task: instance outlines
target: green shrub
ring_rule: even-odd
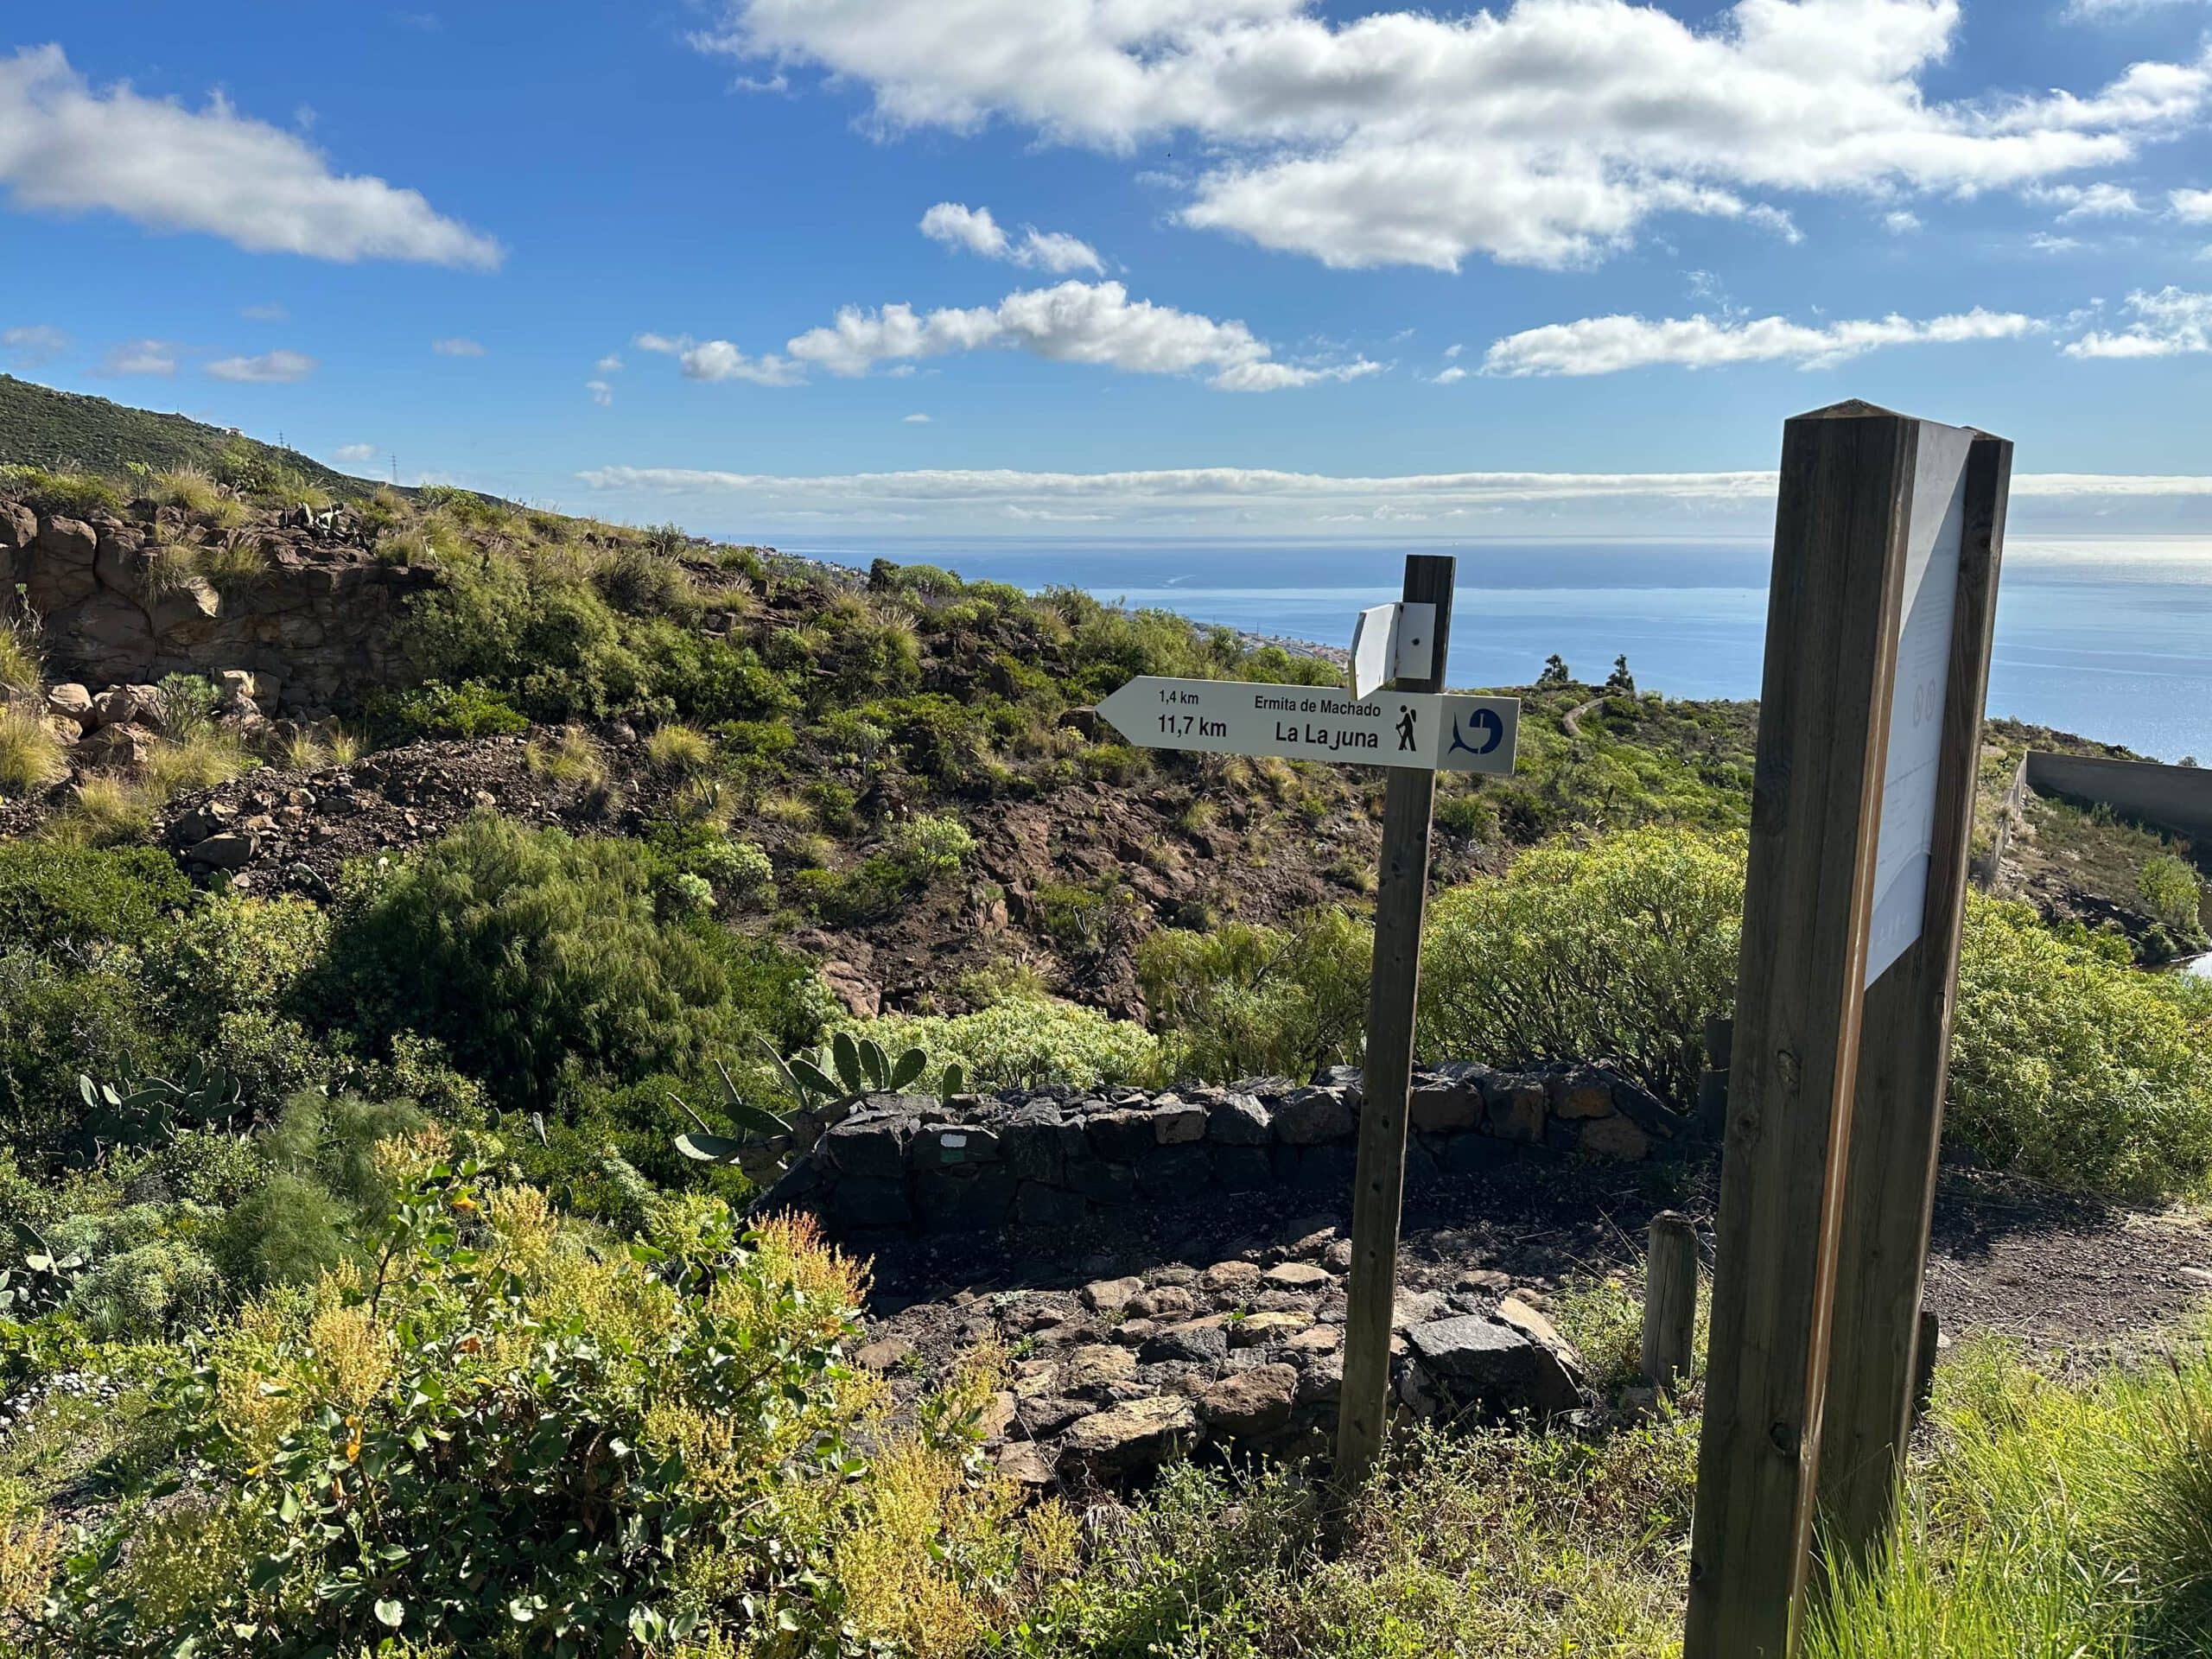
[[[924,879],[957,872],[975,851],[976,838],[958,819],[947,816],[925,814],[899,823],[890,837],[893,857]]]
[[[125,505],[120,492],[106,480],[88,473],[48,469],[30,465],[13,464],[0,466],[0,495],[14,496],[41,513],[82,518],[119,513]]]
[[[404,690],[379,692],[370,700],[367,713],[371,725],[395,742],[428,737],[471,739],[527,731],[530,722],[505,693],[473,680],[451,687],[435,680]]]
[[[41,792],[65,777],[68,770],[66,748],[41,716],[19,705],[0,703],[0,799],[10,795],[21,797]]]
[[[2193,865],[2171,854],[2155,855],[2145,862],[2138,875],[2138,890],[2153,917],[2186,938],[2200,938],[2203,935],[2200,914],[2204,888]]]
[[[673,722],[658,727],[645,741],[645,752],[648,764],[654,771],[678,777],[692,776],[705,770],[714,760],[714,742],[696,728]]]
[[[153,849],[98,849],[66,848],[42,842],[0,842],[0,941],[7,947],[43,951],[142,944],[162,925],[165,912],[183,903],[193,893],[190,883],[167,853]]]
[[[1951,1057],[1948,1127],[1986,1159],[2067,1187],[2148,1194],[2189,1190],[2212,1174],[2212,1008],[2189,982],[2121,967],[2100,952],[2067,944],[2039,924],[2031,909],[1971,894],[1968,899]]]
[[[211,1309],[221,1296],[222,1281],[214,1263],[197,1246],[181,1239],[161,1237],[107,1256],[86,1271],[72,1288],[64,1310],[98,1339],[143,1339],[159,1337]]]
[[[1682,830],[1647,828],[1616,833],[1584,847],[1560,842],[1525,852],[1503,877],[1478,880],[1442,895],[1430,911],[1424,948],[1420,1032],[1421,1053],[1509,1065],[1566,1059],[1604,1061],[1685,1109],[1693,1101],[1703,1061],[1703,1020],[1733,1006],[1743,898],[1743,840]]]
[[[601,1071],[618,1079],[698,1068],[709,1049],[739,1028],[723,953],[710,929],[661,920],[654,904],[663,866],[643,844],[609,838],[579,838],[479,814],[380,879],[363,881],[350,893],[332,938],[327,994],[379,1036],[407,1031],[435,1038],[504,1104],[531,1110],[554,1103],[569,1073]]]
[[[1134,1022],[1114,1020],[1097,1010],[1047,999],[1016,998],[961,1016],[886,1016],[846,1026],[856,1039],[871,1038],[889,1053],[919,1047],[937,1064],[958,1062],[963,1068],[971,1088],[984,1090],[1065,1084],[1078,1088],[1152,1081],[1160,1073],[1161,1046],[1155,1036]]]
[[[1372,930],[1338,909],[1304,913],[1281,929],[1230,923],[1204,932],[1162,928],[1146,937],[1136,948],[1136,971],[1155,1027],[1167,1036],[1175,1073],[1219,1082],[1262,1074],[1302,1078],[1325,1065],[1358,1062],[1363,1048],[1372,952]]]
[[[206,1470],[196,1499],[182,1505],[123,1505],[61,1585],[54,1624],[78,1650],[132,1658],[190,1649],[234,1654],[364,1653],[395,1636],[454,1652],[641,1653],[779,1631],[775,1653],[834,1652],[852,1599],[828,1569],[842,1537],[867,1523],[844,1435],[866,1394],[850,1385],[839,1346],[855,1334],[856,1272],[789,1225],[743,1236],[721,1205],[661,1211],[638,1255],[563,1249],[543,1198],[529,1189],[481,1185],[470,1166],[433,1164],[415,1176],[374,1251],[375,1270],[264,1303],[168,1380],[174,1450]],[[980,1482],[950,1458],[949,1502]]]
[[[43,668],[35,626],[25,620],[0,616],[0,703],[16,698],[31,698],[43,685]]]
[[[309,900],[290,897],[266,899],[218,895],[193,905],[144,948],[143,969],[146,982],[180,1030],[204,1040],[213,1038],[228,1017],[247,1013],[267,1014],[283,1002],[303,976],[320,960],[329,934],[326,914]]]

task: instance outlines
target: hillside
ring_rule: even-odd
[[[160,471],[189,467],[214,477],[244,469],[295,474],[338,499],[356,499],[374,491],[376,483],[336,471],[302,454],[175,414],[153,412],[0,374],[0,465],[20,464],[54,470],[84,470],[119,480],[133,464]]]
[[[162,467],[123,453],[110,474],[17,464],[0,473],[0,1648],[35,1659],[593,1654],[640,1659],[1235,1654],[1241,1659],[1372,1659],[1378,1618],[1392,1652],[1660,1653],[1680,1623],[1700,1377],[1666,1407],[1637,1372],[1642,1230],[1662,1205],[1712,1226],[1718,1159],[1700,1099],[1736,984],[1757,707],[1559,683],[1527,687],[1516,773],[1440,780],[1389,1378],[1415,1451],[1363,1494],[1344,1548],[1325,1550],[1303,1459],[1325,1450],[1340,1392],[1382,784],[1371,770],[1136,750],[1098,720],[1097,700],[1140,673],[1341,683],[1342,665],[1182,620],[878,559],[865,571],[513,506],[449,488],[324,493],[282,458]],[[2183,1352],[2212,1260],[2212,987],[2136,969],[2142,866],[2190,849],[2033,802],[1998,869],[2044,908],[1969,898],[1928,1298],[1970,1390],[2111,1419],[2064,1443],[2107,1463],[2169,1458],[2162,1423],[2204,1421],[2212,1370],[2161,1370],[2153,1406],[2131,1405],[2107,1351]],[[1945,1449],[2001,1432],[1957,1406],[1909,1478],[1943,1518],[1908,1535],[1901,1574],[1950,1574],[1977,1525]],[[2099,1545],[2125,1572],[2031,1557],[2041,1583],[2152,1583],[2173,1548]],[[1993,725],[1984,783],[2001,798],[2022,745],[2075,741]]]

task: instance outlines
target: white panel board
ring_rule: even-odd
[[[1967,429],[1923,422],[1920,427],[1886,757],[1866,982],[1871,986],[1921,935],[1925,911],[1958,574],[1964,527],[1966,465],[1974,434]]]
[[[1518,698],[1390,692],[1360,700],[1326,687],[1139,677],[1101,701],[1096,711],[1131,743],[1144,747],[1495,774],[1510,774],[1517,745]]]

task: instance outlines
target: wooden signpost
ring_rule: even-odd
[[[1857,1548],[1880,1529],[1909,1413],[2011,445],[1989,436],[1849,403],[1792,420],[1785,426],[1726,1127],[1684,1659],[1786,1659],[1797,1642],[1818,1509],[1834,1516],[1833,1548]]]
[[[1440,695],[1449,639],[1456,561],[1448,556],[1409,556],[1400,603],[1363,613],[1354,638],[1353,696],[1320,687],[1138,677],[1100,702],[1097,712],[1137,746],[1389,766],[1385,797],[1370,1003],[1360,1116],[1337,1461],[1339,1481],[1356,1484],[1380,1455],[1388,1423],[1391,1324],[1405,1167],[1421,938],[1427,893],[1434,775],[1439,771],[1510,773],[1517,745],[1518,699]]]

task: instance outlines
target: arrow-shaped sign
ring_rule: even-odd
[[[1509,775],[1514,768],[1519,708],[1518,698],[1385,692],[1361,700],[1322,686],[1139,677],[1099,702],[1096,711],[1132,744],[1143,747]]]

